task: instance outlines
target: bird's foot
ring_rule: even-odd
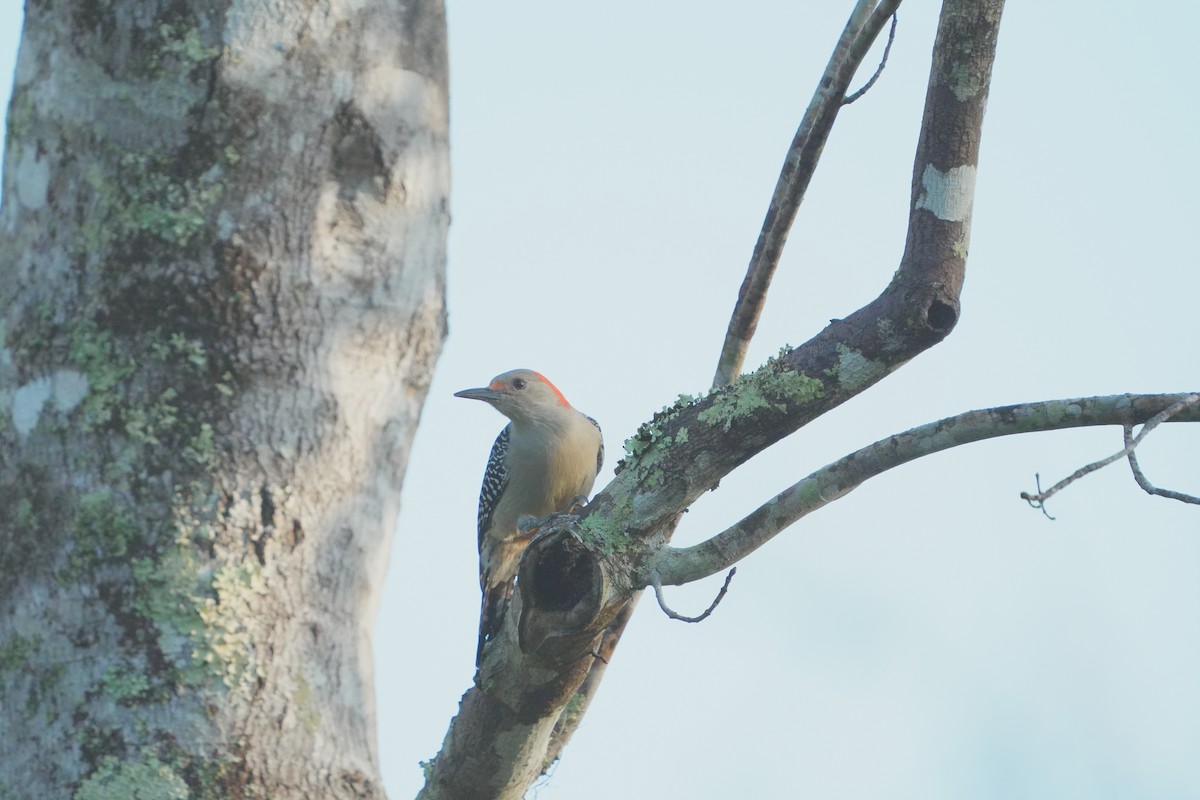
[[[541,517],[523,517],[517,522],[518,529],[523,536],[531,537],[537,534],[541,528],[553,522],[564,522],[571,523],[578,520],[578,511],[587,503],[587,497],[583,495],[577,495],[572,499],[570,504],[563,511],[557,512]]]

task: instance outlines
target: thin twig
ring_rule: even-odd
[[[1031,506],[1042,511],[1043,513],[1049,520],[1054,521],[1056,518],[1048,512],[1044,502],[1025,498]],[[1042,491],[1040,483],[1040,473],[1035,473],[1035,484],[1039,493]],[[1023,497],[1025,497],[1023,492]]]
[[[893,13],[888,37],[881,60],[874,73],[864,86],[852,94],[845,97],[842,102],[843,106],[853,103],[871,89],[881,75],[886,65],[895,36],[898,22],[898,14]]]
[[[1032,507],[1044,510],[1044,501],[1075,481],[1089,474],[1131,454],[1144,438],[1161,423],[1169,419],[1180,411],[1200,401],[1200,395],[1192,394],[1173,404],[1146,421],[1138,435],[1130,439],[1126,436],[1126,446],[1115,454],[1083,466],[1045,491],[1039,489],[1037,493],[1021,492],[1020,497],[1028,502]]]
[[[1173,490],[1158,488],[1148,481],[1141,469],[1134,450],[1130,448],[1127,457],[1135,480],[1142,489],[1150,494],[1172,499],[1191,504],[1200,504],[1200,497]],[[1127,448],[1131,444],[1133,426],[1127,425],[1124,428],[1124,437]]]
[[[698,616],[692,617],[681,615],[669,608],[665,602],[661,583],[657,576],[654,578],[653,585],[657,601],[661,609],[669,618],[689,623],[697,623],[706,619],[723,599],[727,592],[731,581],[736,572],[736,567],[732,567],[727,575],[722,587],[714,600],[706,610]]]

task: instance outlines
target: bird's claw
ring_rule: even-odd
[[[576,512],[587,502],[587,496],[577,494],[563,511],[552,513],[542,517],[524,517],[518,520],[517,527],[522,535],[531,537],[538,533],[539,529],[553,522],[565,522],[569,525],[578,521],[579,516]]]

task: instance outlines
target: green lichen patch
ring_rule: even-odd
[[[85,318],[73,324],[68,335],[67,359],[86,377],[89,392],[72,412],[72,427],[96,434],[108,443],[97,451],[111,455],[103,477],[119,485],[130,477],[121,465],[137,461],[153,473],[168,469],[178,474],[181,466],[205,470],[217,461],[216,444],[211,421],[234,394],[235,379],[201,340],[179,331],[152,330],[135,340],[119,337],[94,320]],[[177,454],[182,454],[186,462],[180,466]]]
[[[212,468],[216,464],[218,453],[215,442],[213,428],[209,423],[205,422],[200,424],[199,430],[188,440],[181,453],[185,460],[203,469]]]
[[[78,258],[91,253],[124,252],[166,254],[165,248],[185,249],[194,244],[209,225],[210,211],[221,197],[224,189],[224,167],[219,162],[198,176],[182,177],[172,173],[176,166],[174,155],[148,155],[141,153],[126,153],[118,158],[115,177],[96,165],[84,173],[85,181],[96,199],[97,209],[80,228],[72,253]]]
[[[254,637],[247,623],[254,618],[255,595],[265,595],[267,591],[261,568],[255,563],[225,566],[213,576],[212,584],[216,597],[205,599],[198,610],[205,627],[206,644],[204,660],[229,690],[242,692],[248,697],[252,695],[259,680],[265,677],[264,663],[256,651]]]
[[[642,455],[649,446],[661,440],[664,436],[663,429],[683,411],[698,402],[696,396],[685,394],[680,394],[672,405],[664,407],[654,414],[650,421],[642,424],[633,436],[624,441],[624,451],[626,458],[631,461],[635,460]]]
[[[662,474],[657,465],[666,449],[674,442],[687,440],[686,428],[672,436],[667,434],[664,429],[674,421],[685,410],[699,402],[697,397],[687,394],[680,394],[672,405],[664,407],[654,414],[650,421],[642,424],[633,436],[624,441],[624,458],[618,462],[616,470],[619,473],[627,468],[636,466],[647,471],[646,479],[656,481],[661,479]]]
[[[125,388],[137,370],[137,363],[130,353],[122,352],[111,332],[100,328],[93,320],[84,319],[72,326],[68,336],[68,359],[88,378],[89,392],[80,407],[83,424],[88,430],[106,430],[113,418],[126,403]]]
[[[117,703],[125,705],[131,704],[141,699],[150,687],[150,683],[145,670],[145,666],[127,662],[110,666],[106,671],[102,679],[103,689],[108,697],[114,699]]]
[[[974,98],[988,88],[984,77],[973,65],[971,61],[954,63],[946,76],[946,82],[958,101],[965,102]]]
[[[778,410],[784,410],[787,406],[772,403],[762,392],[760,387],[750,382],[735,382],[716,397],[709,407],[700,412],[697,417],[698,421],[709,425],[717,426],[728,432],[735,421],[759,409],[775,406]]]
[[[74,795],[73,800],[187,800],[191,797],[187,784],[181,776],[167,764],[160,761],[153,751],[147,749],[142,751],[136,759],[123,760],[110,756],[103,758],[95,771],[79,788]]]
[[[35,636],[28,637],[17,634],[13,634],[0,641],[0,680],[3,680],[4,674],[12,672],[23,672],[26,668],[29,657],[37,651],[41,643],[41,637]]]
[[[902,350],[905,346],[905,342],[896,329],[895,323],[890,318],[882,317],[876,322],[876,329],[880,342],[881,349],[885,352],[892,353]]]
[[[123,563],[134,549],[143,541],[143,532],[125,503],[121,502],[111,490],[102,489],[82,495],[78,500],[72,527],[73,534],[66,566],[60,574],[62,581],[72,582],[92,571],[99,564]]]
[[[203,41],[199,30],[193,25],[162,23],[155,28],[158,35],[158,46],[151,51],[151,57],[158,66],[171,60],[188,70],[217,58],[221,51],[219,47],[207,46]]]
[[[101,588],[101,595],[124,631],[121,654],[87,692],[98,706],[85,712],[98,723],[84,727],[80,735],[100,744],[92,747],[94,770],[81,789],[124,797],[156,797],[176,786],[175,777],[191,788],[190,798],[209,800],[231,796],[222,788],[240,783],[243,772],[235,759],[225,756],[205,758],[171,747],[142,750],[139,758],[116,760],[126,749],[130,727],[113,728],[98,721],[106,718],[105,703],[130,710],[138,719],[131,728],[138,735],[128,746],[155,741],[155,720],[182,695],[213,698],[228,691],[252,692],[263,673],[248,627],[253,617],[250,595],[265,592],[261,571],[256,563],[246,567],[230,565],[218,570],[205,569],[194,543],[200,532],[182,520],[192,520],[193,507],[178,516],[173,538],[161,536],[153,548],[140,547],[127,559],[129,576],[116,596]],[[135,785],[146,794],[123,794]],[[108,797],[102,793],[78,796]],[[204,713],[196,709],[182,713]]]
[[[787,413],[790,408],[808,403],[823,396],[826,389],[822,381],[784,367],[780,358],[771,358],[765,365],[754,372],[743,375],[727,386],[711,394],[712,403],[696,416],[700,422],[729,431],[735,423],[763,409],[773,409],[781,413]]]
[[[627,551],[634,546],[634,542],[621,526],[619,520],[627,519],[629,515],[629,506],[618,506],[605,514],[593,514],[583,519],[579,526],[579,538],[589,550],[606,555]]]
[[[868,358],[861,352],[839,343],[837,347],[838,361],[831,373],[841,388],[850,394],[854,394],[873,384],[886,374],[887,368],[885,363]]]
[[[150,6],[149,13],[138,13],[135,24],[130,24],[128,5],[109,0],[76,0],[68,9],[72,26],[72,40],[77,48],[102,66],[107,74],[129,74],[144,83],[156,81],[182,83],[203,78],[202,69],[220,54],[220,48],[206,43],[205,39],[216,39],[220,28],[207,18],[211,15],[203,5],[195,6],[179,3],[161,3]]]
[[[206,654],[204,625],[198,609],[206,593],[206,581],[190,551],[182,544],[176,543],[156,558],[143,557],[133,559],[130,564],[130,578],[134,590],[129,609],[149,627],[160,662],[158,673],[163,686],[187,685],[194,686],[203,684],[207,673],[203,666]]]
[[[212,687],[249,692],[264,673],[247,626],[253,618],[254,595],[266,594],[265,581],[258,563],[231,564],[214,571],[201,568],[194,547],[211,533],[205,525],[192,524],[181,526],[170,545],[160,549],[156,558],[134,558],[130,564],[133,595],[130,610],[151,627],[161,662],[159,672],[166,686]]]
[[[135,661],[143,667],[106,673],[99,685],[105,696],[124,704],[167,703],[181,686],[247,690],[262,675],[245,622],[253,618],[251,594],[265,594],[264,582],[259,565],[229,565],[214,572],[203,567],[195,548],[212,532],[197,520],[195,505],[181,498],[193,495],[181,488],[180,497],[186,508],[157,531],[139,524],[114,493],[104,489],[84,495],[79,501],[72,550],[60,578],[67,582],[103,569],[128,571],[128,579],[120,592],[101,591],[101,595],[124,630],[125,659]]]

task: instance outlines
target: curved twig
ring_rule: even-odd
[[[872,76],[860,89],[844,98],[842,102],[843,106],[851,104],[862,97],[865,93],[871,89],[881,75],[886,66],[894,40],[898,22],[898,14],[893,12],[887,41],[880,62]]]
[[[707,609],[698,616],[692,617],[681,615],[671,609],[666,605],[663,593],[661,581],[656,576],[652,584],[655,592],[656,599],[662,611],[671,619],[689,623],[698,623],[710,616],[717,606],[724,598],[728,590],[731,581],[736,572],[736,567],[732,567],[726,577],[722,587],[713,601]]]
[[[1137,460],[1135,450],[1131,448],[1126,455],[1135,480],[1141,488],[1149,494],[1176,500],[1191,504],[1200,504],[1200,497],[1193,495],[1173,490],[1159,488],[1150,483],[1143,473]],[[1131,443],[1132,435],[1132,426],[1127,424],[1124,428],[1124,439],[1128,449]]]

